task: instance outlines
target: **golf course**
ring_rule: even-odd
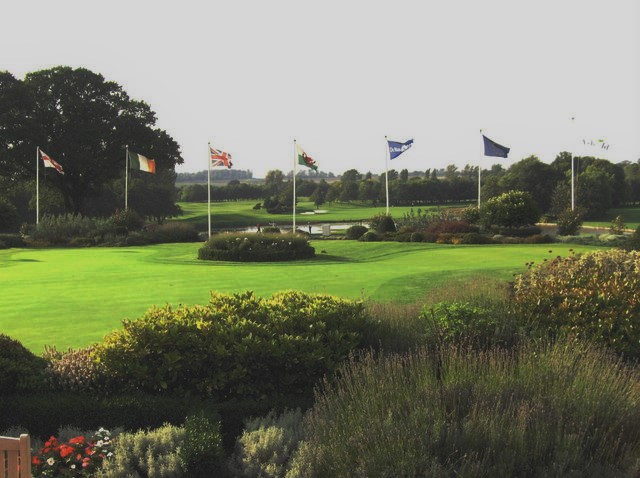
[[[135,247],[109,248],[12,249],[0,250],[0,329],[36,353],[40,353],[45,345],[53,345],[59,349],[84,346],[100,340],[105,334],[119,326],[123,318],[135,319],[153,305],[206,304],[211,290],[226,292],[251,290],[260,295],[268,295],[278,290],[295,289],[313,293],[325,293],[380,302],[419,302],[431,289],[451,284],[459,287],[467,279],[483,277],[508,281],[513,274],[526,270],[525,264],[594,248],[564,244],[474,246],[393,242],[371,243],[335,240],[316,240],[311,243],[316,249],[316,258],[292,263],[234,263],[199,261],[196,257],[201,243],[169,244]]]

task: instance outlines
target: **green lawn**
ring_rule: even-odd
[[[265,209],[254,210],[253,206],[260,201],[231,201],[211,203],[212,229],[243,227],[253,227],[257,224],[265,225],[272,223],[288,226],[292,224],[292,214],[268,214]],[[325,212],[317,214],[307,214],[314,211],[315,207],[312,202],[302,201],[297,204],[296,223],[302,227],[309,222],[313,224],[337,222],[352,222],[365,221],[377,214],[384,213],[386,209],[385,205],[374,207],[368,204],[350,203],[332,203],[321,206],[320,210]],[[198,203],[183,202],[179,203],[184,213],[177,220],[207,225],[207,203]],[[390,214],[399,219],[403,213],[411,211],[411,207],[390,207]],[[421,210],[436,209],[443,206],[421,206]],[[452,204],[444,207],[464,207],[464,205]],[[413,207],[416,212],[418,207]]]
[[[263,296],[279,290],[295,288],[309,292],[326,293],[355,298],[364,297],[379,301],[415,302],[424,296],[428,290],[447,282],[484,274],[492,278],[507,279],[515,272],[524,271],[526,262],[569,253],[569,249],[586,250],[591,248],[559,244],[547,245],[513,245],[457,246],[416,243],[367,243],[329,240],[312,242],[318,253],[315,259],[291,263],[220,263],[197,261],[196,254],[200,244],[167,244],[143,247],[63,249],[0,249],[0,331],[19,340],[34,352],[41,352],[45,343],[60,348],[83,346],[101,339],[105,333],[119,326],[122,318],[136,318],[154,304],[201,304],[207,302],[210,289],[229,292],[250,289]]]

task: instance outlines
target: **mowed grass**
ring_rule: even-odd
[[[259,223],[264,226],[273,223],[289,226],[292,224],[292,214],[268,214],[265,209],[254,210],[253,206],[261,201],[235,201],[211,203],[212,229],[221,229],[244,227],[253,227]],[[386,209],[385,204],[374,208],[370,204],[350,203],[329,203],[321,206],[319,210],[327,212],[315,214],[309,214],[316,209],[314,203],[307,201],[299,201],[296,208],[296,222],[301,228],[308,223],[354,222],[367,221],[377,214],[385,213]],[[182,202],[178,204],[182,209],[184,214],[177,219],[188,223],[201,224],[207,224],[208,204],[203,203]],[[408,206],[390,208],[390,214],[397,219],[412,209]],[[465,204],[449,204],[445,206],[417,206],[413,208],[416,213],[418,208],[424,211],[447,207],[465,207]]]
[[[285,263],[225,263],[196,260],[199,243],[120,248],[46,249],[0,249],[0,331],[20,341],[33,352],[40,353],[46,344],[61,348],[84,346],[100,340],[108,332],[119,327],[123,318],[137,318],[152,305],[205,304],[211,290],[226,292],[251,290],[264,297],[278,290],[297,289],[313,293],[326,293],[345,297],[370,299],[377,302],[391,301],[409,303],[420,301],[431,289],[457,283],[468,278],[509,279],[515,273],[525,271],[525,263],[569,254],[572,247],[578,252],[593,248],[560,244],[544,245],[512,245],[458,246],[415,243],[368,243],[329,240],[312,242],[318,255],[312,260]]]

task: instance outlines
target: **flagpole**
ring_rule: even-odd
[[[297,163],[296,158],[297,153],[296,148],[296,140],[294,137],[294,144],[293,167],[293,222],[293,228],[292,233],[296,233],[296,171],[297,173],[296,166]]]
[[[208,167],[208,181],[207,185],[208,185],[207,189],[208,195],[208,237],[211,238],[211,200],[210,187],[211,189],[210,182],[211,160],[211,154],[210,143],[208,143],[207,157]]]
[[[483,144],[481,147],[481,160],[479,161],[478,170],[478,209],[480,209],[481,205],[481,172],[483,152]],[[482,136],[482,129],[480,129],[480,133]]]
[[[574,177],[575,173],[574,164],[574,158],[575,154],[572,153],[571,158],[571,210],[574,211],[575,209],[575,182]],[[575,117],[572,117],[571,120],[573,125],[575,124],[574,119],[575,121]],[[574,131],[575,132],[575,128],[572,128]]]
[[[39,146],[37,146],[36,151],[36,224],[39,224],[39,158]]]
[[[385,179],[386,201],[386,215],[389,215],[389,194],[388,171],[388,166],[389,148],[388,139],[386,135],[385,136],[385,147],[386,145],[385,151],[386,149],[385,156]]]
[[[128,164],[129,158],[128,149],[128,145],[126,145],[125,148],[125,210],[129,209],[128,208]]]

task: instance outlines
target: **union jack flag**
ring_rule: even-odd
[[[210,151],[211,167],[225,167],[230,169],[233,165],[232,161],[231,163],[232,156],[231,154],[215,148],[209,147]]]

